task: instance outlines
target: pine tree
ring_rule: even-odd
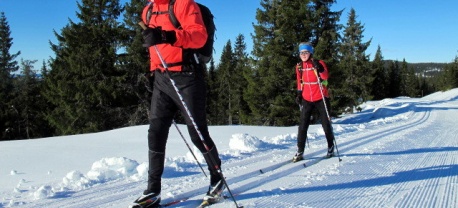
[[[4,12],[1,12],[0,15],[0,132],[0,140],[12,139],[14,138],[12,129],[16,126],[18,126],[14,124],[13,117],[17,113],[11,108],[10,101],[12,97],[13,89],[13,79],[14,81],[13,73],[19,69],[18,63],[14,60],[20,55],[20,51],[12,54],[11,55],[10,50],[13,44],[13,40],[8,22]]]
[[[77,3],[80,11],[76,16],[81,20],[77,23],[72,21],[61,30],[61,34],[55,34],[59,43],[50,45],[57,56],[51,60],[51,69],[46,79],[46,89],[44,93],[47,99],[53,106],[53,110],[47,114],[47,118],[52,126],[56,128],[58,134],[74,134],[99,131],[120,127],[127,123],[124,108],[131,100],[129,95],[123,87],[128,74],[125,69],[119,67],[117,51],[121,48],[122,34],[123,30],[117,20],[122,11],[119,0],[83,0]]]
[[[324,60],[331,74],[332,74],[336,65],[338,60],[339,42],[341,38],[340,34],[338,32],[342,27],[342,25],[338,24],[341,15],[343,11],[331,11],[331,6],[337,1],[333,0],[314,0],[315,5],[314,11],[315,9],[313,22],[314,26],[314,34],[311,41],[315,48],[314,58]]]
[[[421,94],[419,76],[418,77],[413,67],[409,67],[407,73],[406,80],[407,78],[407,88],[406,90],[407,96],[412,97],[420,97]]]
[[[217,68],[216,72],[216,76],[217,84],[215,87],[218,95],[217,110],[219,117],[217,120],[217,124],[227,124],[231,125],[233,121],[233,106],[232,108],[233,100],[233,93],[232,93],[234,85],[231,81],[231,77],[234,70],[234,62],[231,41],[229,40],[223,49],[220,60],[220,63]]]
[[[41,79],[33,68],[33,64],[37,62],[36,60],[21,60],[21,74],[15,79],[14,86],[14,96],[11,101],[11,107],[16,112],[14,120],[17,124],[14,128],[14,134],[16,139],[24,139],[37,138],[45,136],[50,136],[49,131],[51,131],[45,120],[43,112],[46,110],[46,103],[40,93]]]
[[[452,89],[458,87],[458,56],[456,56],[454,60],[454,62],[447,64],[441,74],[436,76],[438,81],[436,84],[438,89],[444,91]]]
[[[132,95],[131,102],[126,103],[125,110],[126,112],[130,112],[128,118],[128,125],[134,125],[144,124],[148,123],[148,118],[150,105],[151,93],[147,91],[145,85],[149,84],[147,79],[144,75],[149,73],[150,70],[149,65],[149,57],[147,49],[142,46],[143,42],[142,29],[138,24],[141,20],[141,14],[145,4],[145,0],[131,0],[125,7],[124,22],[126,26],[124,30],[124,35],[122,44],[126,51],[120,58],[121,67],[127,72],[126,81],[123,86],[127,92]]]
[[[364,26],[356,20],[357,16],[355,10],[351,9],[349,13],[348,20],[345,28],[340,52],[342,57],[339,64],[343,76],[341,88],[335,93],[341,96],[337,99],[343,99],[339,104],[344,106],[337,106],[340,107],[348,107],[351,112],[355,107],[361,103],[371,99],[371,85],[373,81],[372,72],[369,63],[369,57],[365,53],[371,41],[363,42],[363,38]]]
[[[402,63],[401,61],[400,72],[400,85],[399,92],[401,96],[407,96],[407,78],[406,80],[408,68],[407,63],[405,59],[403,59]]]
[[[250,123],[251,111],[249,108],[248,104],[245,99],[246,95],[245,89],[248,84],[246,77],[246,73],[250,72],[249,58],[246,52],[246,45],[244,39],[246,38],[241,34],[239,34],[236,39],[235,43],[234,52],[234,60],[235,64],[234,75],[232,79],[233,83],[235,84],[234,89],[234,111],[236,115],[237,124],[246,124]]]
[[[394,98],[400,96],[400,89],[401,75],[399,67],[398,61],[391,61],[389,65],[389,69],[388,70],[389,74],[388,81],[389,79],[388,90],[388,95],[386,95],[390,98]]]
[[[372,63],[372,69],[374,72],[374,79],[372,85],[372,90],[371,94],[375,100],[380,100],[386,98],[387,94],[387,89],[388,72],[385,66],[384,62],[380,45],[379,45],[375,54],[374,59]]]
[[[209,66],[206,78],[207,88],[207,111],[207,116],[208,124],[211,125],[216,125],[219,117],[218,112],[217,106],[218,102],[217,81],[216,74],[216,69],[214,60],[212,59],[210,62],[210,66]]]

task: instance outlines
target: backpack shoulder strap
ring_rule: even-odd
[[[173,24],[175,28],[180,29],[181,29],[181,25],[177,19],[174,13],[174,6],[175,0],[170,0],[169,5],[169,15],[171,23]]]
[[[171,0],[169,4],[169,6],[168,11],[156,11],[154,12],[152,11],[153,7],[153,3],[151,3],[148,5],[148,9],[146,15],[146,22],[148,23],[152,15],[169,14],[170,20],[175,27],[177,28],[181,27],[175,16],[174,12],[173,11],[175,0]]]

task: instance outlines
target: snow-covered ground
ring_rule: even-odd
[[[304,156],[308,159],[297,163],[290,163],[296,147],[297,127],[225,126],[210,126],[210,132],[220,151],[223,162],[222,169],[237,203],[246,207],[405,207],[458,207],[458,88],[445,92],[440,92],[418,99],[402,97],[364,103],[362,112],[332,120],[342,162],[337,157],[317,162],[325,153],[326,144],[320,124],[311,126],[308,133],[309,145]],[[137,126],[99,133],[28,140],[0,142],[0,207],[102,207],[126,207],[146,188],[147,156],[147,126]],[[163,178],[162,200],[166,202],[184,198],[189,200],[174,205],[176,207],[197,207],[210,181],[200,170],[176,129],[172,125],[166,155],[166,168]],[[227,199],[211,207],[235,207],[234,201]],[[187,141],[191,144],[185,126],[179,125]],[[202,155],[194,149],[199,161],[203,163]]]

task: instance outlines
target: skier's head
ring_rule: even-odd
[[[313,56],[314,50],[313,46],[308,42],[303,42],[299,44],[299,49],[300,59],[303,61],[308,61]]]
[[[299,45],[299,53],[304,52],[302,51],[307,51],[311,54],[315,53],[314,52],[314,49],[312,45],[310,44],[312,43],[306,42],[301,42]]]

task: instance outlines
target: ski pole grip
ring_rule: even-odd
[[[147,27],[143,21],[142,21],[138,22],[138,23],[144,31],[145,29],[146,31]]]

